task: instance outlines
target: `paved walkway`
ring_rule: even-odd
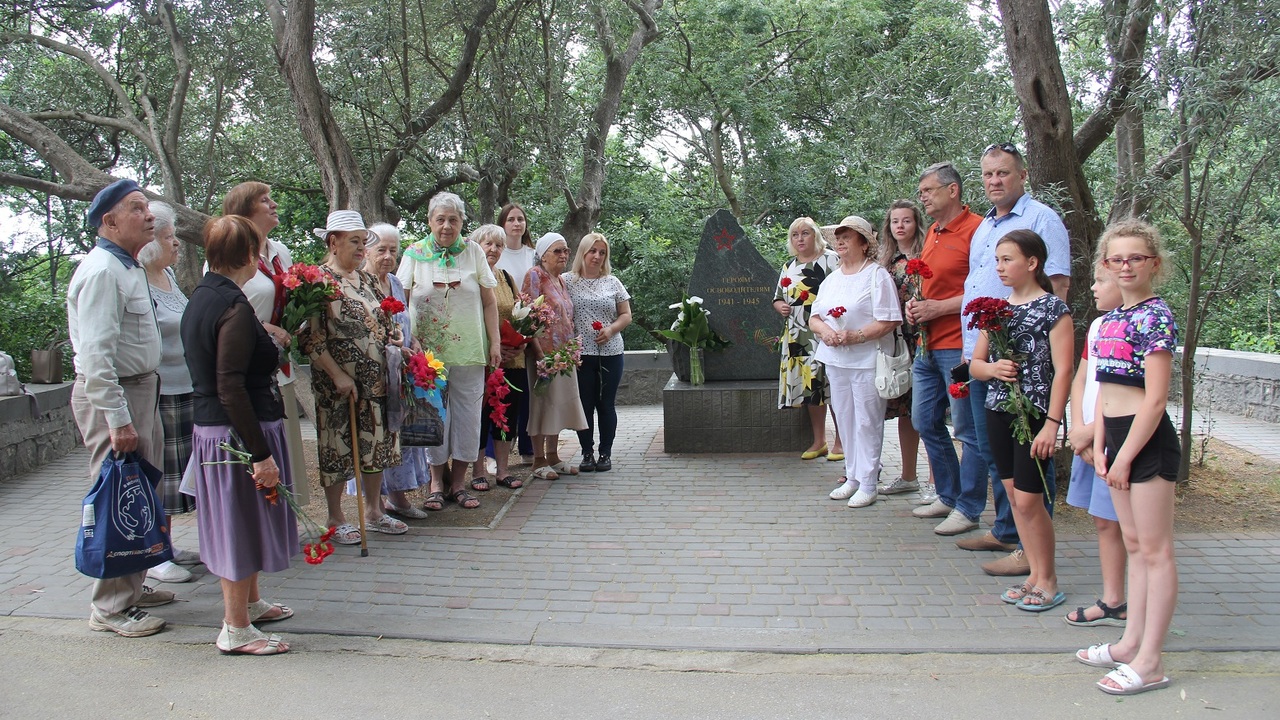
[[[624,407],[613,472],[532,483],[514,497],[491,527],[470,529],[415,527],[404,537],[375,536],[367,559],[346,547],[317,567],[301,564],[262,580],[268,597],[294,607],[298,616],[272,629],[287,633],[309,632],[533,645],[824,652],[1061,652],[1118,636],[1114,629],[1072,629],[1060,619],[1067,608],[1091,603],[1098,591],[1096,544],[1091,537],[1059,537],[1060,584],[1069,594],[1067,607],[1037,616],[999,602],[1004,581],[984,575],[978,566],[995,554],[966,552],[932,533],[933,522],[912,518],[910,498],[894,497],[857,511],[825,498],[836,465],[776,454],[669,457],[661,448],[662,407]],[[73,570],[72,547],[80,499],[86,488],[86,454],[82,450],[30,474],[0,482],[0,615],[87,618],[89,580]],[[1177,548],[1182,587],[1169,650],[1280,650],[1280,534],[1276,533],[1180,535]],[[184,601],[157,613],[175,624],[215,628],[221,616],[219,585],[201,566],[198,581],[173,587]],[[1280,428],[1238,419],[1258,452],[1280,449]],[[897,475],[896,434],[891,424],[886,433],[886,475]],[[1214,435],[1230,442],[1245,431],[1219,414]],[[181,546],[195,543],[195,526],[188,518],[175,529]]]

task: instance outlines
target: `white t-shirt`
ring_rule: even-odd
[[[1085,383],[1081,406],[1082,421],[1086,424],[1093,422],[1095,415],[1099,386],[1096,379],[1097,357],[1090,351],[1093,345],[1105,315],[1097,317],[1093,320],[1087,332],[1087,339],[1085,343],[1086,369]]]
[[[855,274],[845,274],[840,267],[828,275],[819,288],[818,295],[811,308],[812,316],[819,317],[834,329],[847,330],[861,328],[873,321],[901,321],[902,317],[897,290],[888,271],[873,260]],[[874,341],[832,347],[820,342],[813,358],[824,364],[847,369],[875,369],[877,345],[887,353],[893,353],[894,335],[890,333]],[[832,309],[845,308],[838,318],[832,317]]]
[[[512,277],[518,287],[523,287],[525,277],[534,264],[534,249],[522,244],[518,249],[504,248],[503,253],[495,264],[496,268],[507,271]]]

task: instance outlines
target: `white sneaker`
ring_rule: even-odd
[[[950,514],[953,508],[947,505],[940,499],[936,499],[929,505],[915,508],[912,512],[913,516],[920,518],[929,518],[944,517]]]
[[[200,564],[202,562],[198,551],[184,550],[175,551],[175,556],[172,562],[178,565],[188,566]]]
[[[194,578],[193,574],[185,568],[172,562],[167,561],[147,570],[147,577],[160,582],[171,583],[183,583],[192,581]]]
[[[939,498],[935,486],[931,484],[927,484],[921,488],[921,495],[914,501],[919,505],[927,505],[931,504]]]
[[[915,491],[919,489],[919,484],[917,480],[907,481],[901,477],[897,477],[889,485],[882,484],[877,488],[879,494],[891,495]]]
[[[869,492],[859,489],[848,502],[848,507],[853,508],[858,508],[868,506],[876,502],[878,498],[878,493],[874,491]]]
[[[937,534],[947,536],[954,535],[969,531],[977,528],[980,524],[975,520],[969,519],[964,513],[957,509],[953,509],[942,523],[935,527],[934,532]]]
[[[127,609],[121,613],[106,613],[96,608],[92,608],[89,623],[90,628],[95,631],[114,632],[122,636],[131,638],[148,636],[160,632],[165,626],[165,621],[157,617],[151,615],[135,606]]]
[[[853,496],[860,486],[856,483],[847,481],[836,487],[829,495],[830,499],[837,500],[846,500]]]

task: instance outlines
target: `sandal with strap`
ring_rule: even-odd
[[[290,618],[294,615],[294,611],[290,608],[280,603],[273,603],[260,598],[259,600],[248,605],[250,623],[263,623],[281,621]],[[266,615],[274,609],[278,609],[278,614],[269,617]]]
[[[483,476],[478,477],[473,477],[470,481],[470,486],[472,490],[479,492],[488,492],[491,488],[488,478]]]
[[[513,476],[510,475],[497,479],[496,483],[500,486],[506,487],[512,489],[518,489],[523,487],[523,481]]]
[[[532,477],[543,480],[555,480],[559,478],[559,474],[549,466],[544,466],[535,469],[532,473]]]
[[[429,511],[443,511],[445,503],[445,497],[443,493],[439,492],[432,492],[426,496],[423,505],[423,509]]]
[[[289,646],[283,642],[281,637],[275,634],[269,635],[263,633],[251,624],[244,628],[231,627],[224,622],[220,633],[215,643],[219,651],[225,655],[250,655],[261,656],[281,654],[289,652]],[[245,649],[250,645],[262,641],[266,643],[255,649]]]
[[[349,523],[344,523],[337,526],[332,538],[334,542],[343,545],[358,545],[361,541],[360,531],[353,525]]]
[[[1126,624],[1127,603],[1121,603],[1113,607],[1099,599],[1095,601],[1095,605],[1102,610],[1103,616],[1090,620],[1085,617],[1086,607],[1079,607],[1071,613],[1064,617],[1064,621],[1070,625],[1080,627],[1111,626],[1123,628]]]
[[[480,505],[480,501],[464,489],[460,489],[451,493],[448,497],[449,500],[456,503],[463,509],[477,509]]]
[[[1004,602],[1010,604],[1017,605],[1024,597],[1030,593],[1032,589],[1030,585],[1026,583],[1014,585],[1005,590],[999,598]]]
[[[1075,653],[1075,657],[1079,662],[1090,666],[1111,669],[1117,667],[1120,663],[1112,658],[1110,651],[1111,643],[1102,643],[1079,650]]]

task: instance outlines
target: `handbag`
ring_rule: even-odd
[[[908,347],[899,330],[895,329],[893,354],[886,353],[877,346],[877,355],[875,385],[879,396],[884,399],[893,399],[903,396],[911,387],[911,370],[913,361]]]
[[[156,490],[163,473],[133,451],[122,455],[109,452],[100,469],[99,477],[83,501],[81,525],[78,530],[75,552],[76,569],[87,576],[106,579],[137,573],[173,559],[173,551],[166,524],[168,519]]]
[[[401,447],[438,447],[444,443],[444,415],[430,399],[419,395],[420,390],[416,389],[406,396],[402,422],[399,433]]]

